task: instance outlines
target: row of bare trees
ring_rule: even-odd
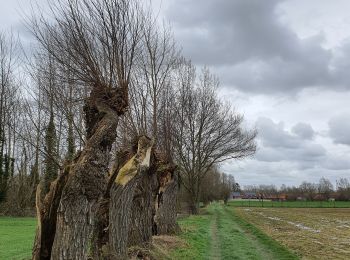
[[[16,104],[16,100],[15,97],[17,89],[13,81],[13,69],[14,63],[13,58],[14,47],[12,41],[8,42],[4,34],[0,34],[0,75],[1,79],[0,86],[0,153],[0,201],[4,198],[4,194],[7,188],[7,182],[10,176],[13,175],[13,161],[14,145],[13,132],[8,126],[13,123],[15,114],[14,108]]]
[[[216,175],[215,167],[224,160],[245,158],[255,152],[255,131],[247,131],[242,128],[243,117],[233,111],[229,104],[221,102],[217,95],[219,80],[205,67],[198,73],[191,62],[182,57],[168,26],[157,21],[147,5],[139,1],[123,0],[60,0],[50,3],[49,17],[42,13],[35,13],[27,19],[27,25],[37,40],[34,53],[27,61],[25,81],[16,80],[14,72],[12,44],[1,38],[5,49],[0,53],[4,60],[2,74],[0,146],[1,150],[0,194],[3,201],[9,205],[18,203],[18,210],[36,205],[38,225],[33,251],[33,259],[126,259],[128,246],[150,244],[153,235],[170,234],[176,231],[176,202],[179,185],[186,191],[191,212],[196,214],[199,202],[203,197],[202,184],[211,176],[219,176],[225,194],[232,181],[225,175]]]
[[[338,200],[350,200],[350,182],[348,178],[340,178],[336,180],[336,188],[328,178],[322,177],[318,183],[314,183],[306,181],[304,181],[298,186],[287,186],[283,184],[278,188],[274,185],[248,185],[244,186],[243,192],[249,192],[259,194],[275,195],[284,194],[286,195],[288,200],[304,199],[305,200],[327,200],[331,198]]]

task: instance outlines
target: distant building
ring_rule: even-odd
[[[287,195],[285,194],[265,194],[264,193],[263,198],[266,199],[273,201],[285,201],[287,199]]]
[[[242,198],[242,196],[241,192],[232,192],[231,195],[232,200],[233,199],[237,199]]]
[[[258,198],[258,194],[254,192],[245,192],[242,197],[242,199],[256,199]]]

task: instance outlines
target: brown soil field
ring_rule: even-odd
[[[342,209],[338,208],[235,208],[238,215],[259,228],[270,236],[278,241],[293,251],[303,259],[350,259],[350,209],[346,208]]]

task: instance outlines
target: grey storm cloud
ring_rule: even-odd
[[[274,10],[278,1],[266,1],[254,0],[252,1],[240,0],[229,1],[221,0],[214,1],[208,0],[201,1],[200,6],[196,1],[181,0],[175,1],[169,9],[170,17],[175,23],[176,28],[180,31],[179,36],[184,45],[184,52],[188,50],[195,61],[212,65],[218,65],[233,64],[247,60],[251,58],[269,58],[272,56],[295,58],[295,51],[296,37],[290,31],[286,31],[275,19]]]
[[[302,143],[302,139],[298,138],[298,136],[291,135],[285,128],[283,122],[275,123],[269,118],[262,117],[257,120],[257,126],[259,133],[259,138],[262,142],[262,144],[266,147],[278,148],[279,147],[290,149],[299,148]]]
[[[311,125],[303,123],[298,123],[292,128],[292,132],[297,135],[301,138],[306,139],[313,139],[315,133]]]
[[[331,88],[342,89],[348,88],[345,82],[350,82],[350,77],[348,73],[350,53],[350,48],[340,46],[338,52],[343,54],[339,58],[335,57],[335,52],[322,48],[323,37],[321,33],[302,39],[285,24],[281,22],[278,6],[285,1],[237,0],[201,0],[199,5],[197,1],[183,0],[172,1],[166,13],[173,23],[176,35],[183,47],[184,53],[196,63],[214,66],[215,72],[219,74],[221,80],[224,85],[233,87],[242,91],[268,94],[295,93],[307,87],[323,86],[327,85]]]
[[[314,17],[303,17],[297,22],[303,26],[296,27],[292,20],[284,19],[285,14],[289,15],[290,9],[286,8],[287,3],[297,9],[313,14],[314,6],[307,1],[253,0],[203,0],[199,1],[183,0],[170,0],[165,13],[173,25],[175,35],[185,55],[198,65],[208,65],[219,77],[225,92],[232,93],[232,99],[243,96],[242,104],[257,101],[255,106],[245,108],[253,111],[254,122],[259,116],[256,125],[258,132],[258,149],[254,160],[243,163],[244,167],[228,163],[224,167],[235,174],[246,183],[258,182],[263,183],[280,182],[295,183],[304,180],[317,180],[324,175],[334,179],[338,176],[347,176],[350,169],[350,156],[340,147],[329,142],[331,137],[337,143],[350,144],[350,126],[335,119],[329,121],[330,113],[339,109],[326,99],[333,97],[324,95],[316,101],[311,93],[315,91],[321,93],[346,92],[350,91],[350,41],[339,41],[331,47],[325,47],[330,35],[327,29],[317,24],[314,29],[311,21],[323,22],[322,18]],[[296,111],[306,111],[300,118],[289,110],[284,114],[278,100],[282,97],[286,100],[295,97]],[[324,0],[316,2],[327,16],[328,25],[335,28],[340,24],[336,22],[337,13],[328,12]],[[318,134],[326,132],[324,122],[329,122],[328,135]],[[300,28],[312,33],[300,35]],[[345,110],[343,100],[336,104]],[[333,29],[343,35],[349,33]],[[338,8],[345,8],[349,5],[343,4]],[[267,95],[269,99],[258,98]],[[269,115],[263,112],[269,110]]]
[[[341,170],[349,170],[350,168],[350,159],[343,156],[340,157],[336,156],[329,156],[326,161],[321,162],[322,167],[326,168],[325,169],[338,171]]]
[[[350,145],[350,114],[343,114],[334,117],[330,119],[328,124],[329,128],[329,135],[333,140],[334,144],[339,144]]]
[[[350,73],[349,75],[350,67],[350,40],[347,40],[347,41],[333,51],[333,58],[330,64],[330,69],[332,76],[332,80],[331,84],[332,84],[338,88],[344,90],[348,90],[348,86],[350,85]]]
[[[278,123],[273,122],[270,118],[259,118],[257,122],[257,126],[259,133],[259,141],[261,145],[256,156],[257,160],[268,162],[273,162],[290,161],[298,163],[300,168],[313,168],[321,160],[325,158],[326,154],[325,148],[321,145],[312,141],[312,137],[314,134],[311,126],[303,123],[299,123],[294,126],[291,132],[287,130],[282,122]]]
[[[268,118],[259,118],[257,121],[257,128],[259,132],[259,140],[260,145],[256,157],[257,161],[264,163],[277,163],[282,162],[295,164],[296,169],[303,171],[309,169],[318,168],[323,172],[327,172],[327,170],[340,171],[350,169],[350,160],[349,156],[343,155],[337,155],[329,154],[325,148],[314,140],[315,133],[311,125],[303,123],[298,123],[292,127],[290,131],[286,129],[282,122],[276,123],[272,120]],[[344,115],[330,120],[330,132],[336,130],[342,129],[342,133],[346,133],[350,133],[350,123],[343,124],[349,116]],[[350,139],[349,134],[347,134],[347,139],[336,140],[344,144],[350,144]],[[343,136],[341,133],[337,132],[333,135],[339,138],[339,137]]]

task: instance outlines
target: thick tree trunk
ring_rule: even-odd
[[[146,137],[141,137],[139,141],[137,154],[128,161],[120,170],[111,191],[109,214],[109,254],[108,258],[113,259],[127,259],[127,252],[128,232],[130,223],[132,204],[136,187],[139,181],[145,173],[146,175],[149,170],[151,150],[153,145],[153,141]]]
[[[47,243],[46,253],[49,260],[51,254],[51,259],[87,259],[88,251],[94,220],[99,199],[105,190],[107,185],[108,161],[111,145],[115,141],[118,116],[124,113],[128,103],[126,83],[122,88],[117,90],[95,87],[91,93],[85,108],[86,117],[87,139],[84,149],[70,166],[64,178],[65,182],[59,187],[61,192],[53,192],[50,190],[48,194],[53,193],[53,197],[51,200],[56,202],[53,208],[50,203],[44,204],[43,213],[51,209],[52,213],[49,218],[50,228],[50,235],[46,238],[43,227],[48,225],[43,222],[44,220],[39,218],[39,226],[38,233],[33,251],[33,258],[36,259],[38,249],[42,248]],[[49,239],[53,239],[53,244]],[[52,249],[49,247],[52,243]]]
[[[172,176],[170,180],[164,187],[160,189],[160,191],[158,195],[157,202],[158,207],[156,213],[155,219],[156,231],[156,235],[169,235],[177,233],[179,228],[176,222],[177,213],[176,210],[176,203],[178,187],[178,177],[176,171],[172,171]]]
[[[141,179],[138,184],[135,191],[133,201],[132,211],[131,216],[131,222],[129,227],[128,242],[128,247],[132,246],[141,245],[146,245],[151,242],[152,236],[152,232],[153,220],[155,213],[155,203],[158,183],[156,174],[150,169],[147,174],[142,175]]]
[[[89,240],[91,235],[97,203],[106,188],[106,174],[108,171],[108,155],[112,144],[116,136],[116,130],[118,118],[115,114],[106,114],[97,125],[95,132],[89,140],[77,163],[73,165],[66,185],[62,195],[57,217],[56,233],[52,251],[52,259],[87,259]]]
[[[161,230],[162,234],[170,233],[170,229],[175,230],[176,222],[176,200],[177,180],[174,175],[175,166],[163,158],[161,153],[153,152],[151,167],[148,174],[143,175],[136,188],[133,201],[131,223],[129,229],[128,246],[137,246],[145,247],[151,242],[153,234],[157,234],[158,224],[161,224]],[[156,215],[159,208],[159,203],[161,199],[161,210],[158,216],[159,221],[156,224],[157,217]],[[166,199],[163,204],[163,196],[165,192]],[[162,219],[170,217],[169,220]],[[168,207],[173,210],[168,211]],[[168,203],[168,205],[164,205],[164,203]],[[173,229],[169,227],[173,225]],[[174,214],[169,214],[171,212]]]
[[[110,196],[110,192],[111,188],[114,184],[116,178],[120,169],[126,162],[131,157],[129,151],[119,151],[116,156],[116,160],[111,170],[108,182],[107,188],[99,204],[98,211],[97,209],[96,219],[93,232],[92,241],[92,253],[93,259],[97,260],[101,260],[106,259],[106,256],[108,256],[108,248],[107,248],[109,237],[109,216]]]
[[[164,158],[162,153],[154,151],[152,158],[152,164],[148,174],[143,175],[136,188],[133,201],[132,214],[131,222],[129,227],[128,246],[137,246],[146,247],[151,241],[152,235],[167,234],[174,234],[178,228],[176,222],[176,207],[177,183],[177,176],[175,173],[176,166]]]

